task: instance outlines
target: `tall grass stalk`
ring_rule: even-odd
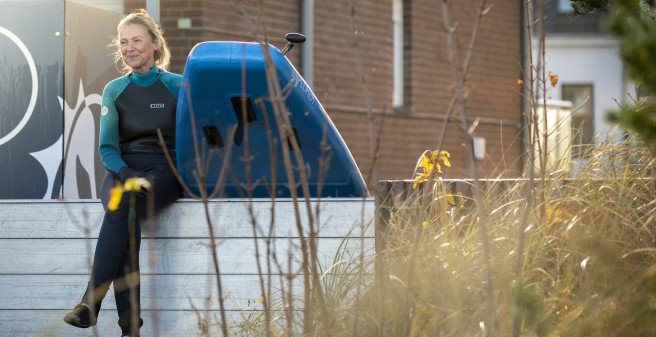
[[[465,80],[468,73],[462,72],[469,68],[460,66],[458,59],[458,51],[454,38],[455,26],[451,24],[448,0],[442,0],[441,5],[444,29],[446,33],[448,56],[455,85],[455,105],[458,110],[461,126],[467,133],[466,143],[469,161],[469,175],[474,178],[474,187],[473,191],[477,214],[477,225],[480,229],[481,240],[485,265],[486,285],[487,290],[486,301],[488,308],[488,313],[483,321],[485,335],[495,335],[494,331],[496,326],[495,300],[493,291],[494,285],[491,268],[491,253],[489,245],[489,236],[487,226],[487,208],[482,199],[482,186],[479,181],[479,175],[473,145],[473,138],[475,134],[475,123],[470,127],[467,114],[465,92]],[[477,15],[474,20],[474,27],[470,41],[466,62],[468,62],[476,40],[481,19],[489,10],[486,0],[481,0],[478,7]]]
[[[360,26],[359,21],[358,0],[349,0],[349,24],[350,30],[349,41],[352,53],[356,63],[357,71],[360,80],[367,116],[367,127],[369,143],[369,152],[371,163],[369,167],[369,171],[365,173],[366,184],[371,194],[375,195],[379,192],[377,190],[378,175],[377,162],[379,157],[380,145],[385,118],[385,107],[382,113],[378,117],[380,120],[378,126],[380,132],[376,133],[376,125],[375,121],[376,117],[373,111],[372,95],[369,84],[371,74],[373,69],[365,66],[363,51],[361,47],[365,32]],[[354,306],[356,314],[351,317],[351,329],[353,335],[357,335],[359,330],[359,322],[357,318],[357,313],[360,307],[360,298],[363,291],[363,286],[366,282],[363,278],[366,271],[366,266],[370,263],[365,258],[364,244],[361,244],[361,249],[359,257],[359,268],[355,274],[357,276],[355,284]],[[363,196],[361,211],[360,230],[361,235],[360,240],[364,243],[364,233],[366,232],[367,220],[365,218],[366,196]],[[385,332],[384,325],[386,320],[384,316],[380,316],[377,320],[382,323],[378,330],[378,336],[383,337]],[[384,287],[380,286],[379,301],[384,301]],[[383,284],[382,273],[377,273],[376,279],[379,284]]]
[[[528,66],[524,69],[524,76],[528,77],[528,84],[524,90],[524,99],[528,104],[528,111],[523,112],[524,123],[528,136],[525,141],[524,146],[525,150],[524,154],[527,159],[527,163],[524,171],[528,181],[523,190],[523,199],[526,207],[523,210],[521,219],[517,227],[517,243],[516,248],[517,258],[515,264],[515,282],[520,288],[523,283],[524,257],[525,255],[525,230],[528,226],[529,216],[533,206],[533,187],[535,167],[535,154],[534,149],[539,140],[536,130],[538,130],[537,123],[536,107],[537,97],[535,87],[535,70],[533,64],[533,50],[532,43],[533,35],[532,31],[533,25],[533,5],[530,0],[526,0],[522,3],[524,13],[523,17],[526,31],[528,56]],[[512,333],[512,337],[518,337],[521,329],[521,312],[517,310],[510,313],[513,317]],[[546,105],[545,104],[544,109],[546,115]]]
[[[329,313],[326,309],[323,300],[323,292],[319,283],[316,263],[317,259],[317,233],[314,223],[314,217],[311,209],[309,183],[305,166],[297,139],[293,135],[292,127],[289,117],[289,112],[285,106],[285,100],[282,94],[277,75],[267,46],[263,44],[262,49],[264,54],[268,89],[282,144],[291,144],[295,158],[296,167],[292,162],[288,147],[282,146],[283,159],[290,187],[290,192],[294,207],[294,211],[301,249],[304,286],[304,313],[303,328],[304,334],[309,334],[312,330],[313,325],[312,312],[312,304],[316,299],[323,314],[321,318],[329,322]],[[305,205],[308,217],[308,239],[306,240],[299,208],[300,201]],[[295,166],[299,176],[299,181],[304,198],[299,200],[294,174]]]

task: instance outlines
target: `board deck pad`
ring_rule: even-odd
[[[192,49],[185,65],[177,109],[176,138],[176,157],[179,174],[193,193],[199,194],[202,188],[210,195],[216,191],[215,197],[240,198],[249,197],[258,198],[289,198],[291,188],[284,163],[283,146],[288,148],[298,195],[303,196],[297,162],[291,139],[283,142],[266,80],[265,47],[275,68],[284,103],[292,128],[291,134],[297,141],[308,178],[310,197],[363,197],[368,195],[364,180],[347,146],[311,89],[287,58],[275,47],[257,42],[201,42]],[[199,164],[206,169],[199,170]]]

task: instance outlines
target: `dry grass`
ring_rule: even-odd
[[[647,150],[627,143],[616,144],[606,143],[602,149],[588,154],[588,161],[573,178],[554,175],[549,179],[534,182],[532,204],[525,233],[524,256],[517,256],[517,236],[525,204],[523,180],[500,187],[489,183],[484,200],[490,212],[487,221],[490,240],[496,326],[490,327],[484,324],[487,315],[487,280],[481,238],[473,210],[466,203],[445,207],[441,200],[427,203],[418,201],[398,207],[388,222],[385,249],[377,254],[385,263],[378,265],[384,276],[378,283],[370,271],[374,261],[363,261],[364,265],[334,266],[329,277],[324,277],[325,301],[333,319],[328,327],[319,319],[315,320],[314,335],[354,336],[507,336],[513,332],[513,317],[520,317],[520,336],[654,336],[656,332],[653,318],[656,313],[656,240],[654,224],[656,196],[653,175],[654,161]],[[517,258],[523,258],[522,283],[518,283],[515,269]],[[294,335],[293,324],[278,331],[277,335]],[[257,324],[249,323],[249,336],[259,336]],[[312,311],[316,318],[326,314],[316,307]]]
[[[487,221],[490,236],[491,260],[494,281],[495,327],[484,326],[486,311],[486,278],[482,247],[474,212],[468,212],[464,205],[446,208],[440,200],[431,205],[407,205],[392,215],[386,239],[386,250],[378,253],[385,258],[384,280],[373,287],[385,287],[385,305],[380,308],[376,290],[371,288],[363,300],[368,303],[360,311],[352,312],[349,324],[359,321],[360,329],[355,334],[346,328],[343,335],[364,336],[454,336],[511,335],[513,314],[519,317],[522,336],[655,336],[653,317],[656,312],[656,240],[654,234],[654,208],[656,197],[653,175],[653,159],[646,149],[626,144],[607,144],[601,150],[589,154],[588,161],[572,179],[557,176],[535,182],[532,195],[535,199],[525,229],[524,256],[517,257],[517,233],[525,203],[522,180],[508,186],[502,191],[491,186],[494,192],[485,194],[485,203],[490,211]],[[518,258],[523,258],[523,283],[518,284],[514,267]],[[414,216],[408,216],[407,209],[413,209]],[[380,316],[388,318],[385,322],[377,321]]]

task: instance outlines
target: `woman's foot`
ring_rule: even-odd
[[[122,318],[124,319],[119,319],[118,323],[121,328],[122,332],[122,336],[120,337],[140,337],[139,327],[140,329],[143,325],[143,319],[139,318],[138,324],[139,328],[135,329],[134,328],[134,332],[131,324],[132,320],[131,318],[130,318]]]
[[[74,309],[65,315],[64,320],[67,323],[76,327],[83,328],[88,328],[96,325],[96,317],[92,313],[90,306],[84,303],[80,303],[74,307]]]

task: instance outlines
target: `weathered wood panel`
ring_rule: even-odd
[[[93,252],[97,239],[0,239],[0,256],[12,256],[12,259],[0,259],[0,274],[89,274]],[[143,274],[206,274],[213,269],[210,240],[205,238],[195,239],[184,238],[176,239],[143,239],[140,255],[140,267]],[[217,253],[222,273],[233,274],[252,274],[257,273],[255,250],[256,243],[263,252],[267,246],[267,239],[235,238],[237,239],[219,239],[217,243]],[[322,238],[319,243],[319,263],[325,270],[335,262],[333,260],[338,251],[349,250],[353,255],[346,255],[342,259],[348,261],[356,258],[363,243],[366,250],[368,242],[358,238]],[[296,273],[299,267],[298,258],[292,261],[291,270],[287,264],[287,253],[300,257],[298,240],[284,238],[269,239],[271,247],[275,247],[276,251],[285,253],[277,258],[284,260],[284,270],[275,270],[274,273]],[[268,257],[263,253],[259,262],[264,264]]]
[[[97,237],[104,212],[99,202],[17,201],[0,201],[0,238],[80,238]],[[253,237],[253,224],[255,223],[259,236],[268,236],[273,223],[272,237],[298,237],[293,203],[288,200],[279,200],[275,202],[222,200],[209,202],[208,207],[215,232],[217,237],[228,238]],[[349,230],[354,229],[353,237],[362,234],[360,223],[368,224],[373,218],[373,199],[327,199],[312,202],[311,207],[319,237],[343,237]],[[202,203],[196,201],[182,200],[168,208],[154,221],[155,229],[144,228],[143,237],[199,238],[208,236],[208,227]],[[301,204],[298,208],[305,234],[308,228],[308,215],[305,204]],[[373,235],[371,231],[367,235]]]
[[[41,309],[54,310],[69,309],[78,303],[85,290],[88,279],[87,275],[27,275],[6,275],[0,278],[0,310],[30,310]],[[191,310],[195,308],[211,310],[218,310],[216,279],[215,275],[208,274],[204,275],[141,275],[141,302],[144,309],[173,311],[178,310]],[[224,291],[225,305],[228,310],[259,310],[259,300],[261,296],[259,276],[253,274],[231,275],[221,275],[221,280]],[[102,309],[115,309],[113,290],[110,291],[102,304]],[[281,277],[273,276],[271,284],[273,295],[277,295],[276,289],[281,289]],[[302,280],[298,277],[291,286],[298,288]]]
[[[62,321],[63,315],[79,301],[88,281],[89,267],[103,215],[102,207],[98,201],[63,202],[59,201],[0,201],[0,313],[0,336],[90,336],[93,331],[70,327]],[[142,301],[145,323],[141,335],[154,336],[157,328],[161,336],[198,336],[198,318],[194,310],[200,309],[212,317],[210,330],[219,331],[217,293],[207,225],[203,203],[183,199],[169,208],[158,217],[153,228],[144,229],[140,263],[142,270]],[[217,248],[229,320],[237,322],[245,315],[258,315],[261,293],[255,253],[256,244],[263,252],[269,242],[286,270],[272,270],[271,292],[275,294],[286,274],[298,273],[299,241],[293,204],[290,200],[262,201],[220,200],[209,202],[210,215],[217,238]],[[312,202],[310,211],[319,230],[319,262],[324,270],[332,265],[337,252],[349,251],[339,259],[350,262],[363,250],[368,258],[374,255],[373,199],[326,199]],[[98,327],[101,336],[119,336],[113,294],[111,289],[104,302]],[[305,204],[298,207],[304,236],[308,234],[308,216]],[[301,294],[301,278],[295,278],[293,290]],[[289,254],[294,255],[291,267],[287,264]],[[266,254],[260,254],[260,261],[266,261]]]

